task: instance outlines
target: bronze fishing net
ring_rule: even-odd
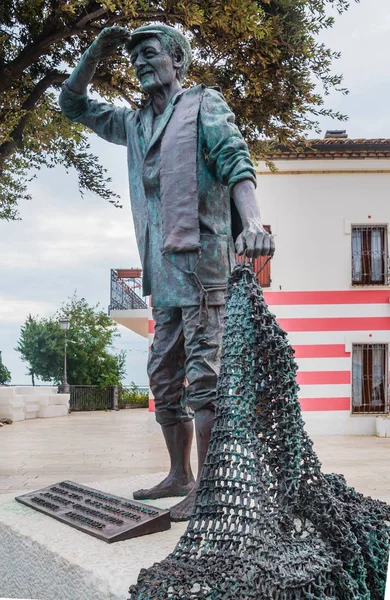
[[[299,402],[294,353],[284,332],[268,308],[250,267],[245,264],[236,267],[229,281],[220,377],[218,383],[215,422],[193,514],[186,531],[171,554],[162,562],[140,572],[137,584],[130,588],[130,600],[247,600],[384,600],[389,544],[390,507],[380,501],[365,497],[347,485],[342,475],[321,473],[321,464],[305,431]]]

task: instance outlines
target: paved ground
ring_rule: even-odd
[[[168,459],[161,435],[151,434],[146,408],[116,412],[97,412],[73,413],[66,417],[50,419],[35,419],[17,423],[0,429],[0,493],[19,492],[40,488],[64,479],[69,479],[85,484],[102,480],[126,478],[135,475],[168,470]],[[350,484],[362,492],[390,503],[390,440],[373,437],[316,436],[314,440],[315,448],[323,464],[324,471],[343,473]]]

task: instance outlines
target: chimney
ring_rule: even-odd
[[[325,134],[324,139],[347,139],[348,137],[346,130],[327,130]]]

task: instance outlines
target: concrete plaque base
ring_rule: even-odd
[[[48,517],[15,501],[15,494],[0,495],[0,597],[45,600],[126,600],[129,585],[135,583],[141,568],[146,568],[166,557],[174,548],[179,538],[186,528],[186,523],[173,523],[170,530],[112,544],[108,544]],[[159,473],[128,478],[127,482],[122,479],[98,481],[88,485],[100,490],[130,499],[134,490],[153,486],[167,474]],[[159,508],[168,508],[180,501],[180,497],[146,502]]]

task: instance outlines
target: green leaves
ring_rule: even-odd
[[[119,408],[125,408],[131,406],[141,408],[147,408],[149,403],[149,396],[148,392],[142,391],[138,389],[133,381],[129,386],[120,388],[119,403]]]
[[[0,350],[0,385],[5,385],[10,383],[11,381],[11,373],[3,363],[2,360],[2,353]]]
[[[21,329],[21,334],[16,349],[22,356],[22,360],[28,363],[28,373],[32,378],[33,386],[35,377],[39,377],[42,381],[51,381],[60,382],[63,371],[64,343],[64,335],[60,328],[59,323],[53,320],[35,317],[29,315]]]
[[[70,327],[67,333],[67,359],[68,383],[75,385],[119,385],[125,375],[125,355],[123,351],[116,354],[112,354],[112,344],[119,335],[115,323],[97,306],[89,306],[85,299],[72,296],[53,317],[47,319],[29,316],[21,329],[21,333],[16,350],[20,352],[24,361],[28,364],[28,372],[33,378],[38,377],[44,381],[53,381],[57,383],[62,382],[64,359],[65,336],[59,325],[59,318],[64,317],[70,319]]]
[[[28,198],[28,169],[61,164],[77,171],[81,195],[88,189],[119,208],[118,196],[112,191],[106,171],[89,151],[86,130],[65,120],[59,113],[55,94],[85,51],[104,27],[116,25],[133,29],[148,22],[159,21],[180,27],[188,36],[194,48],[194,60],[185,85],[200,83],[221,88],[237,117],[237,122],[257,158],[266,159],[270,142],[290,143],[318,125],[318,116],[343,117],[324,105],[324,99],[334,88],[345,94],[341,75],[333,74],[333,63],[340,55],[320,42],[320,33],[333,25],[335,17],[348,9],[349,0],[178,0],[104,0],[93,2],[86,0],[3,0],[0,12],[0,219],[18,219],[17,203]],[[127,56],[120,52],[100,63],[92,88],[108,101],[125,100],[131,109],[138,107],[142,94]],[[323,87],[322,95],[317,92],[317,82]]]
[[[68,380],[70,384],[91,385],[119,385],[125,374],[125,355],[122,351],[117,355],[112,353],[112,348],[115,338],[119,336],[115,323],[97,306],[89,306],[85,299],[73,296],[68,302],[64,303],[57,315],[58,317],[65,316],[70,319],[70,327],[68,333],[69,342],[68,347],[69,356],[68,367]]]

